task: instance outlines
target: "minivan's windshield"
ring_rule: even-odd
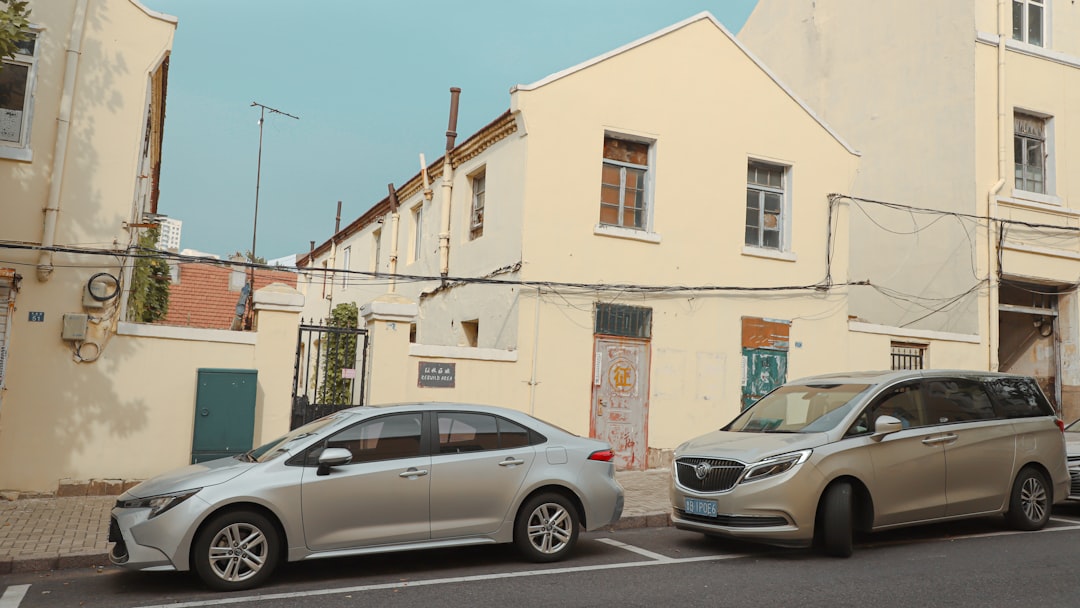
[[[871,387],[867,384],[821,384],[810,385],[785,385],[769,393],[742,413],[722,430],[741,432],[799,433],[826,432],[836,427],[859,401],[858,397]]]
[[[343,414],[333,414],[319,419],[297,428],[285,435],[239,456],[241,460],[252,462],[266,462],[291,449],[293,443],[314,434],[319,430],[337,421]]]

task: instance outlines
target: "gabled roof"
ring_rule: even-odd
[[[202,263],[181,263],[179,267],[179,280],[170,285],[169,308],[166,318],[156,323],[163,325],[215,329],[230,329],[241,292],[229,290],[229,279],[233,270],[230,266]],[[272,283],[283,283],[295,289],[298,274],[285,271],[260,269],[255,271],[254,287],[256,291]]]
[[[535,90],[648,43],[652,41],[671,34],[692,24],[702,21],[709,21],[734,43],[738,49],[760,69],[811,117],[851,154],[858,155],[860,154],[851,146],[804,102],[708,11],[703,11],[687,19],[665,28],[608,52],[546,77],[530,84],[518,84],[512,88],[510,93]]]

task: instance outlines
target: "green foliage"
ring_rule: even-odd
[[[13,57],[17,49],[17,43],[30,39],[30,34],[25,29],[29,24],[30,11],[28,7],[28,0],[0,0],[0,57],[7,58]]]
[[[234,257],[241,257],[246,261],[252,263],[266,265],[266,258],[259,256],[253,256],[251,250],[247,250],[243,253],[238,252],[240,251],[235,252]]]
[[[342,369],[354,369],[356,364],[358,337],[356,333],[327,333],[320,347],[323,360],[323,378],[319,388],[318,403],[344,405],[350,404],[353,383],[355,379],[342,377]],[[358,306],[354,303],[342,303],[334,307],[327,326],[342,328],[356,328],[358,324]]]
[[[142,257],[137,258],[132,275],[131,289],[129,294],[127,318],[133,322],[153,323],[164,318],[168,312],[169,302],[169,288],[171,280],[170,269],[166,260],[157,251],[156,246],[159,236],[159,228],[151,228],[141,235],[138,242],[138,250]]]

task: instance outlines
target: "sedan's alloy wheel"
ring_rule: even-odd
[[[568,511],[560,505],[552,503],[547,503],[539,506],[530,515],[527,529],[530,542],[539,552],[546,554],[556,554],[563,550],[570,541],[573,531],[573,522]]]
[[[237,523],[228,526],[218,532],[211,542],[208,555],[212,570],[221,579],[231,582],[243,581],[257,574],[265,564],[269,549],[266,539],[261,530],[249,524]]]

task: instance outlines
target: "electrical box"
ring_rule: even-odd
[[[64,313],[63,319],[62,339],[70,341],[80,341],[85,339],[87,334],[89,317],[87,314],[75,313]]]
[[[82,301],[84,308],[92,308],[99,309],[104,307],[105,302],[101,299],[107,292],[107,287],[99,282],[90,282],[85,286]]]

